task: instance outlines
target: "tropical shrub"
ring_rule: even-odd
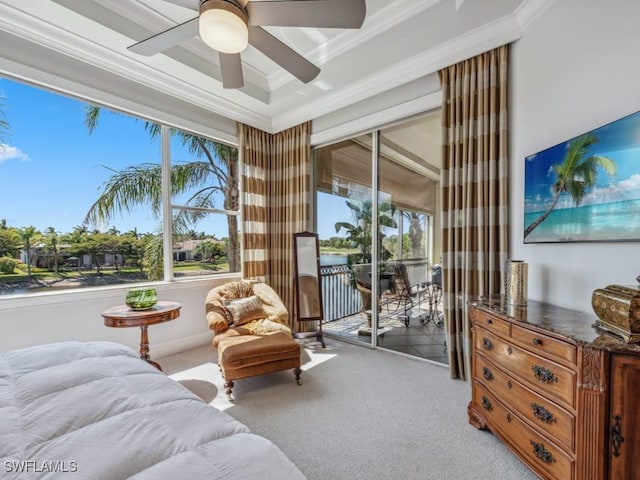
[[[16,266],[17,265],[17,261],[12,258],[8,257],[4,257],[0,258],[0,273],[5,274],[13,274]]]

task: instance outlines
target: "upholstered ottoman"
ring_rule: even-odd
[[[276,332],[268,335],[244,335],[223,337],[217,342],[218,358],[218,363],[225,381],[226,393],[231,400],[235,380],[292,368],[295,376],[296,382],[300,385],[301,365],[301,346],[286,333],[282,332]]]

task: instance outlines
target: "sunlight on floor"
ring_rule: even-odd
[[[167,366],[166,370],[169,377],[180,383],[193,393],[211,405],[223,411],[233,406],[233,402],[229,401],[225,394],[224,381],[217,363],[211,361],[211,355],[210,346],[203,348],[197,348],[190,351],[160,359],[160,363]],[[332,350],[331,345],[324,349],[311,340],[308,344],[302,344],[302,370],[307,371],[337,356]]]
[[[305,350],[306,356],[310,357],[310,360],[304,363],[301,368],[304,370],[308,370],[335,357],[338,354],[328,354],[318,353],[312,352],[307,349]]]

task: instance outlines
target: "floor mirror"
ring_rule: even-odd
[[[294,262],[295,266],[294,281],[295,312],[298,325],[296,337],[301,338],[315,336],[324,348],[325,345],[322,332],[323,310],[321,282],[319,247],[318,234],[310,232],[300,232],[294,234]],[[312,331],[304,332],[302,327],[308,322],[317,322],[317,327]]]

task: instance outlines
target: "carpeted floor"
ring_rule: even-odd
[[[489,432],[477,430],[468,423],[466,409],[470,396],[470,386],[465,382],[449,379],[449,368],[387,352],[377,351],[330,339],[325,350],[310,340],[305,343],[302,386],[295,385],[292,372],[286,371],[238,381],[234,390],[236,399],[234,404],[227,402],[213,347],[206,346],[158,360],[166,373],[208,402],[244,423],[254,432],[270,439],[296,464],[309,480],[481,480],[526,480],[537,478]]]

